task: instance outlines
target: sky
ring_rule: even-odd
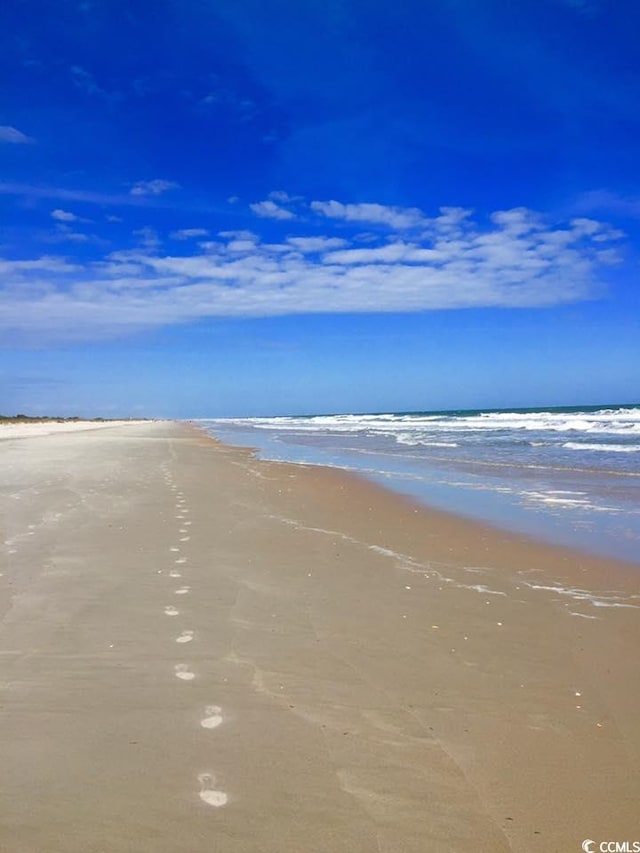
[[[0,17],[0,412],[88,416],[203,417],[594,404],[640,401],[640,299],[638,292],[640,217],[640,51],[640,5],[630,0],[250,0],[3,0]]]

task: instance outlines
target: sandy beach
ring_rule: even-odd
[[[0,571],[0,852],[11,853],[369,853],[580,851],[583,839],[639,840],[640,762],[640,589],[638,568],[549,546],[422,507],[339,470],[257,461],[248,451],[219,444],[188,424],[152,422],[57,429],[3,427],[0,436],[1,565]]]

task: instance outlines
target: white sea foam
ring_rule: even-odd
[[[456,587],[463,588],[473,590],[485,594],[503,596],[507,595],[504,591],[494,590],[482,584],[468,585],[459,583],[455,583]]]
[[[404,444],[412,446],[416,446],[418,445],[426,447],[445,448],[454,448],[459,447],[459,442],[454,442],[433,440],[425,438],[421,438],[414,433],[399,433],[395,435],[396,441],[400,444]]]
[[[536,590],[551,592],[559,596],[565,596],[576,601],[584,601],[595,607],[606,608],[620,608],[639,609],[639,605],[634,603],[640,596],[627,596],[615,591],[610,591],[599,593],[579,588],[565,587],[558,584],[539,584],[523,581],[523,584],[531,589]]]
[[[579,495],[584,493],[578,493],[564,492],[557,490],[551,490],[547,492],[541,492],[523,490],[519,494],[525,502],[533,505],[537,505],[551,509],[572,509],[593,512],[605,512],[611,514],[616,514],[622,511],[620,507],[603,503],[597,503],[587,497],[570,497],[560,496],[571,494]]]
[[[524,491],[520,494],[526,499],[545,504],[573,507],[581,507],[588,506],[591,502],[585,497],[560,497],[557,493],[547,492],[547,493],[531,491]]]
[[[605,443],[598,444],[571,442],[566,442],[562,444],[563,448],[581,451],[618,452],[629,453],[640,452],[640,445],[625,445]]]
[[[405,441],[407,436],[425,427],[432,434],[434,430],[443,429],[453,432],[505,430],[602,433],[640,436],[640,407],[631,408],[568,412],[559,411],[517,412],[500,411],[463,414],[421,414],[339,415],[302,418],[290,417],[204,420],[203,424],[211,423],[223,427],[232,425],[271,430],[309,432],[366,432],[399,433]]]

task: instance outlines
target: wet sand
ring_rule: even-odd
[[[583,839],[637,839],[640,747],[640,601],[637,569],[554,548],[421,507],[338,470],[260,462],[244,450],[222,446],[184,424],[148,423],[0,439],[1,560],[0,577],[0,848],[3,853],[228,853],[322,853],[579,850]]]

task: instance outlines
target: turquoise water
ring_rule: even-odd
[[[640,563],[640,405],[584,407],[365,414],[202,420],[197,423],[225,442],[254,447],[261,458],[335,466],[356,471],[391,488],[431,505],[554,542]]]

